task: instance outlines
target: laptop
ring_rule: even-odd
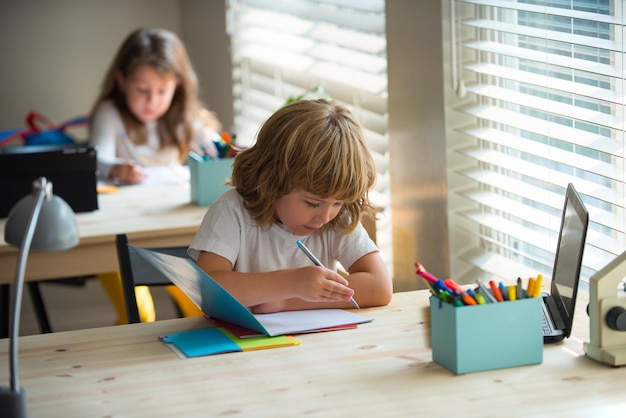
[[[19,199],[33,192],[33,181],[40,177],[46,177],[52,184],[54,194],[59,196],[67,202],[74,212],[89,212],[98,209],[97,186],[97,173],[96,150],[92,147],[84,145],[36,145],[19,147],[6,147],[0,148],[0,218],[6,217],[11,209]]]
[[[567,188],[552,276],[549,293],[541,292],[542,302],[544,343],[555,343],[569,337],[571,333],[578,287],[589,219],[589,214],[574,186],[570,183]]]

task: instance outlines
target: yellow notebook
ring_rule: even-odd
[[[223,328],[207,328],[163,335],[159,338],[164,342],[181,358],[187,358],[218,354],[233,352],[239,352],[291,346],[300,345],[299,341],[293,337],[284,335],[275,337],[263,336],[248,338],[238,338],[230,332]]]

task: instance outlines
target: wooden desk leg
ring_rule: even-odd
[[[10,311],[10,284],[1,284],[0,287],[0,338],[7,338],[9,335]]]

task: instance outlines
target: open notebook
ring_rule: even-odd
[[[129,251],[142,257],[182,290],[202,311],[206,316],[237,325],[269,336],[273,336],[321,331],[329,328],[371,322],[373,319],[341,309],[321,309],[281,312],[265,314],[253,314],[207,274],[195,264],[193,260],[160,253],[147,249],[129,246]]]

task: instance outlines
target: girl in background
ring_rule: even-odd
[[[173,32],[162,29],[138,29],[129,34],[122,44],[105,76],[99,96],[95,102],[90,117],[90,144],[97,147],[98,171],[101,179],[124,184],[139,184],[147,177],[141,167],[179,165],[184,163],[190,150],[200,151],[215,155],[214,140],[219,139],[221,125],[215,114],[203,107],[198,98],[198,82],[184,45]],[[127,323],[126,313],[119,272],[99,275],[100,280],[113,302],[118,315],[118,323]],[[154,306],[148,287],[137,287],[137,298],[142,321],[146,322],[155,320]],[[200,314],[199,310],[174,286],[167,286],[168,291],[186,316]]]
[[[221,126],[216,116],[201,105],[198,96],[198,82],[184,46],[175,33],[161,29],[140,29],[131,33],[123,43],[105,76],[100,94],[94,105],[90,117],[90,143],[98,148],[98,168],[101,178],[132,184],[139,183],[146,177],[141,171],[141,166],[164,166],[184,163],[190,150],[205,150],[209,153],[215,153],[214,140],[218,139]]]

